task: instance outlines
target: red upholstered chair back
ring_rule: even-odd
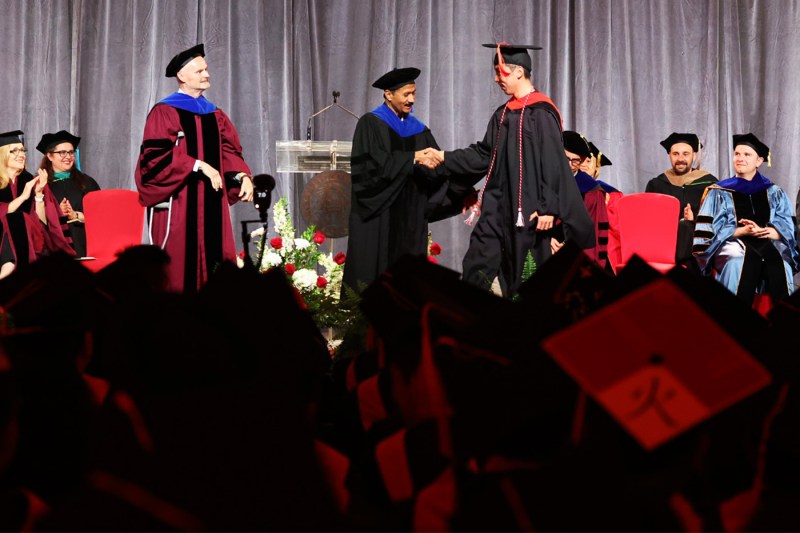
[[[130,190],[107,189],[87,193],[83,200],[87,246],[87,256],[94,257],[96,261],[86,261],[86,266],[93,270],[99,270],[114,260],[119,252],[130,246],[141,244],[145,217],[144,207],[138,203],[138,192]]]
[[[620,197],[617,204],[621,254],[621,268],[635,254],[663,273],[675,266],[675,259],[680,203],[675,197],[657,193],[635,193]]]

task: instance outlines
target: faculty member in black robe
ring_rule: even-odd
[[[415,68],[401,68],[388,72],[373,83],[373,87],[384,90],[384,103],[360,118],[354,133],[351,156],[352,190],[347,255],[343,277],[344,283],[358,293],[404,254],[427,254],[428,223],[461,213],[465,199],[473,192],[472,185],[480,178],[467,176],[462,181],[446,180],[441,169],[433,170],[419,164],[424,160],[432,166],[436,165],[422,152],[429,147],[439,149],[431,130],[412,114],[416,88],[415,80],[421,72]]]
[[[61,214],[66,217],[72,239],[72,246],[78,256],[82,257],[86,255],[86,246],[85,219],[83,211],[83,198],[87,193],[100,190],[98,183],[91,177],[80,171],[76,165],[76,154],[81,138],[64,130],[53,133],[45,133],[36,147],[44,156],[39,167],[47,173],[48,178],[47,182],[59,204]]]
[[[495,81],[510,99],[496,110],[490,120],[483,140],[464,149],[436,154],[448,172],[459,174],[486,173],[487,178],[477,204],[472,207],[473,215],[480,217],[471,235],[469,247],[463,261],[463,280],[488,289],[497,275],[504,295],[513,296],[522,281],[523,268],[529,251],[538,265],[551,256],[550,241],[555,220],[560,218],[566,239],[573,239],[582,249],[594,246],[594,225],[586,209],[564,155],[560,114],[554,103],[545,95],[535,90],[530,78],[531,59],[526,49],[539,47],[502,44],[485,46],[498,49],[495,58]]]
[[[705,189],[718,181],[716,177],[708,172],[700,169],[700,151],[703,147],[695,133],[683,133],[673,132],[660,143],[666,150],[670,158],[671,168],[649,181],[646,186],[645,192],[665,194],[677,198],[680,203],[679,221],[676,254],[676,262],[694,271],[699,272],[692,251],[695,223],[695,215],[698,213]]]

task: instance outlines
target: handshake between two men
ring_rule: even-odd
[[[415,152],[414,163],[422,165],[427,168],[434,169],[444,161],[444,151],[430,147]],[[529,215],[529,222],[536,221],[535,231],[547,231],[553,228],[556,218],[552,215],[540,215],[537,210]],[[470,196],[465,202],[463,213],[465,214],[469,209],[477,215],[480,209],[478,202],[478,196],[477,193]],[[554,253],[563,246],[563,243],[559,243],[553,239],[551,243],[551,251]],[[518,226],[523,226],[522,222],[518,222]]]
[[[421,150],[415,152],[414,163],[422,165],[430,169],[434,169],[444,161],[444,151],[429,147],[427,149]]]

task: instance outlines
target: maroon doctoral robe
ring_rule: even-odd
[[[219,263],[236,260],[236,249],[229,209],[238,200],[239,184],[233,179],[240,171],[250,175],[250,170],[243,159],[239,136],[227,115],[219,109],[204,113],[196,113],[159,102],[151,111],[147,119],[135,176],[141,204],[149,208],[173,198],[171,216],[167,209],[155,209],[152,222],[153,244],[162,245],[169,225],[169,233],[164,250],[170,255],[169,277],[171,290],[193,292],[202,286]],[[214,191],[208,178],[200,172],[193,171],[196,160],[204,161],[219,171],[223,179],[222,191]]]
[[[6,187],[0,189],[0,226],[2,226],[2,237],[0,237],[0,247],[7,238],[17,265],[25,265],[42,256],[52,253],[61,252],[74,256],[75,252],[72,247],[72,241],[66,221],[66,217],[61,212],[58,201],[50,190],[49,186],[45,186],[42,192],[44,196],[46,219],[46,224],[42,223],[35,210],[34,192],[12,213],[7,212],[9,205],[23,190],[27,182],[34,179],[33,175],[24,169],[14,182],[9,182]]]

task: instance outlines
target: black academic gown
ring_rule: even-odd
[[[694,221],[683,220],[683,210],[688,203],[691,207],[693,214],[697,217],[705,188],[718,181],[716,177],[703,171],[694,170],[701,175],[692,182],[682,186],[673,185],[664,172],[647,183],[645,192],[650,192],[664,194],[677,198],[680,203],[679,220],[676,253],[676,262],[697,271],[697,266],[692,253],[693,240],[695,225]]]
[[[545,100],[526,105],[525,111],[508,109],[501,125],[504,106],[498,108],[490,120],[483,140],[464,149],[446,152],[444,165],[449,172],[464,174],[487,172],[497,143],[494,166],[482,200],[481,215],[471,235],[469,247],[463,261],[463,280],[487,288],[498,274],[505,294],[513,295],[520,284],[524,265],[529,250],[539,266],[550,256],[550,232],[535,232],[536,222],[529,220],[532,213],[552,215],[561,220],[565,237],[573,240],[583,249],[594,246],[594,225],[587,211],[564,154],[558,110]],[[522,193],[523,227],[517,227],[519,180],[519,129],[521,116],[523,116],[522,162],[523,168]]]
[[[427,254],[428,222],[445,218],[461,212],[464,198],[473,191],[472,184],[480,178],[466,178],[462,184],[446,180],[441,170],[432,171],[414,163],[414,152],[430,147],[439,148],[428,127],[420,133],[403,138],[374,113],[367,113],[360,118],[354,133],[351,156],[352,192],[347,254],[343,278],[345,284],[359,292],[404,254]]]
[[[83,197],[90,192],[100,190],[99,186],[95,180],[89,176],[84,175],[85,181],[85,188],[82,189],[75,179],[71,177],[66,179],[57,180],[53,179],[49,184],[54,196],[59,203],[66,198],[74,210],[78,212],[84,212],[83,205]],[[86,239],[85,226],[83,222],[70,222],[69,228],[72,239],[72,244],[76,254],[80,257],[86,256]]]

